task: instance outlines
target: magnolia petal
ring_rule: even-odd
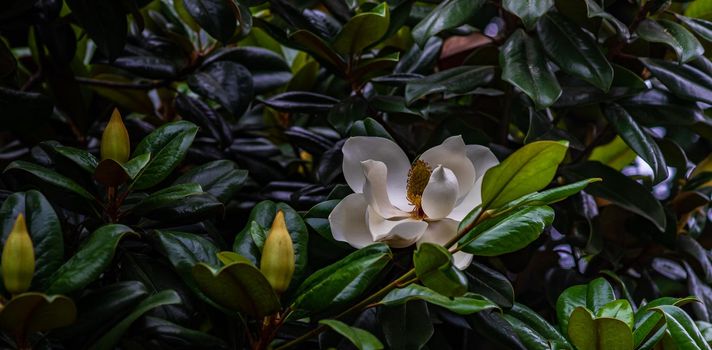
[[[373,241],[384,242],[392,247],[399,248],[403,248],[409,246],[418,241],[428,227],[428,223],[423,221],[408,218],[397,220],[388,220],[382,217],[369,206],[367,210],[368,222],[368,226],[372,236]]]
[[[336,205],[330,214],[328,218],[334,240],[346,242],[356,248],[361,248],[374,243],[373,239],[368,228],[366,211],[368,206],[364,197],[362,194],[355,193],[349,195]]]
[[[463,198],[461,198],[459,202],[451,212],[446,217],[457,221],[461,221],[466,215],[476,207],[482,203],[481,192],[481,188],[483,177],[479,177],[475,183],[472,190]]]
[[[458,198],[465,196],[473,187],[476,177],[476,173],[474,165],[467,156],[466,147],[461,136],[451,136],[440,145],[432,148],[424,152],[419,158],[431,165],[439,164],[451,170],[455,175],[459,184]]]
[[[461,270],[465,270],[468,266],[469,267],[473,260],[473,254],[466,253],[461,251],[459,251],[452,254],[453,258],[453,263],[457,268]]]
[[[362,168],[361,162],[369,159],[384,162],[388,169],[387,186],[389,195],[393,203],[402,209],[406,208],[408,204],[406,197],[406,189],[407,177],[410,166],[410,162],[407,156],[401,148],[394,142],[385,138],[377,137],[368,137],[359,136],[349,138],[344,144],[342,150],[344,157],[342,166],[345,179],[353,191],[357,193],[362,193],[366,180]]]
[[[478,179],[484,176],[484,175],[488,169],[499,164],[499,162],[495,155],[491,152],[489,148],[481,145],[466,145],[466,154],[474,166],[475,167],[476,177]]]
[[[387,189],[387,177],[388,169],[382,161],[368,160],[361,162],[366,181],[363,187],[363,195],[369,206],[375,210],[379,215],[387,219],[398,217],[407,217],[409,214],[397,208],[391,203]]]
[[[441,220],[430,222],[426,231],[418,242],[418,244],[425,243],[432,243],[442,245],[444,245],[452,239],[456,237],[459,224],[459,222],[451,219],[445,219]],[[472,254],[461,252],[457,252],[453,254],[453,263],[458,269],[463,270],[467,268],[471,263],[473,259]]]
[[[454,173],[450,169],[439,166],[433,170],[428,183],[424,190],[422,197],[422,209],[430,220],[438,220],[446,217],[454,209],[458,196],[459,187],[457,178]]]

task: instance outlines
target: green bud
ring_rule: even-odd
[[[1,264],[2,275],[5,288],[8,292],[14,295],[22,293],[29,290],[35,269],[35,260],[33,244],[26,225],[23,214],[19,214],[13,227],[4,245]]]
[[[260,265],[261,271],[278,295],[286,291],[291,281],[295,266],[295,255],[292,240],[287,229],[283,211],[279,210],[276,215],[263,247],[262,255]]]
[[[101,147],[100,151],[102,160],[111,159],[121,164],[125,163],[129,159],[130,147],[130,141],[129,136],[118,110],[114,109],[111,117],[104,130],[101,141]]]

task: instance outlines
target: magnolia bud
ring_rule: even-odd
[[[19,214],[13,227],[7,238],[3,249],[1,265],[2,275],[5,288],[8,292],[14,295],[22,293],[29,289],[33,276],[35,268],[35,260],[33,244],[26,226],[25,220],[23,215]]]
[[[101,141],[101,147],[100,151],[102,160],[111,159],[121,164],[125,163],[129,159],[130,147],[130,142],[128,133],[123,122],[120,114],[117,109],[114,109],[111,117],[104,130]]]
[[[291,281],[295,266],[295,255],[292,240],[287,228],[283,212],[279,210],[276,215],[264,244],[260,265],[261,271],[270,283],[277,294],[280,294],[286,291]]]

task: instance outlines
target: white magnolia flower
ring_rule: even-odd
[[[485,171],[499,162],[487,147],[476,145],[465,145],[461,135],[447,138],[443,143],[424,152],[415,162],[411,163],[405,153],[393,141],[378,137],[353,137],[347,140],[342,149],[344,157],[343,170],[347,183],[355,193],[346,197],[337,205],[329,216],[332,233],[336,240],[347,242],[354,247],[361,248],[376,242],[384,242],[395,248],[407,247],[415,243],[429,242],[443,245],[456,236],[459,223],[471,210],[481,203],[481,183]],[[463,270],[472,261],[472,255],[458,251],[454,256],[455,265]]]

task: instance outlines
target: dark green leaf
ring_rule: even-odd
[[[412,300],[424,300],[429,303],[443,307],[458,314],[467,315],[489,309],[498,309],[497,305],[477,294],[469,293],[459,297],[449,298],[435,292],[423,286],[415,284],[411,284],[403,288],[395,289],[384,297],[381,303],[386,306],[401,305]]]
[[[485,2],[481,0],[447,0],[442,2],[416,25],[412,28],[412,34],[414,39],[422,48],[427,40],[443,31],[457,27],[468,22],[476,13]]]
[[[453,265],[453,260],[452,256],[445,248],[440,245],[429,243],[422,243],[413,255],[413,261],[417,277],[427,287],[443,295],[450,297],[461,296],[467,291],[467,280],[463,273]]]
[[[179,177],[173,184],[190,183],[196,183],[200,185],[204,191],[213,195],[225,204],[231,200],[242,186],[247,178],[247,171],[238,168],[237,164],[229,160],[219,160],[210,162],[194,168]]]
[[[530,30],[534,28],[539,17],[545,14],[554,4],[554,0],[504,0],[502,3],[504,9],[518,16],[522,21],[526,28]]]
[[[214,38],[225,43],[234,35],[237,28],[236,23],[236,11],[235,4],[228,0],[183,0],[184,7],[197,23],[209,34]]]
[[[675,13],[675,16],[696,33],[705,40],[712,43],[712,22],[703,19],[693,18],[686,17]]]
[[[659,80],[674,94],[680,97],[694,101],[702,101],[712,105],[712,77],[699,69],[688,64],[677,64],[673,62],[663,60],[648,58],[638,58],[652,73]]]
[[[327,326],[346,338],[360,350],[379,350],[384,348],[381,342],[374,336],[367,331],[355,327],[351,327],[344,323],[337,320],[326,319],[324,320],[320,320],[319,323]]]
[[[86,190],[71,179],[64,176],[54,171],[38,165],[24,161],[14,161],[5,168],[4,172],[13,171],[22,171],[30,174],[49,186],[60,190],[60,191],[73,193],[89,201],[93,201],[94,197]]]
[[[263,102],[268,106],[281,111],[296,112],[325,112],[331,109],[339,101],[332,97],[320,94],[308,92],[287,92],[273,96]]]
[[[539,236],[545,227],[551,224],[554,218],[554,210],[547,206],[535,206],[533,207],[524,207],[509,214],[484,221],[476,226],[459,241],[458,246],[461,246],[463,251],[480,256],[495,256],[513,252],[525,247]]]
[[[434,329],[430,316],[427,305],[424,301],[413,301],[400,305],[380,308],[379,320],[386,340],[390,348],[394,350],[402,350],[421,349],[434,333]]]
[[[229,61],[214,62],[202,67],[200,70],[188,77],[187,81],[190,89],[203,96],[219,102],[224,107],[235,117],[241,117],[251,102],[253,95],[253,83],[252,76],[249,70],[242,65]]]
[[[633,338],[631,329],[622,321],[612,318],[598,318],[594,319],[590,312],[582,307],[577,307],[572,314],[568,328],[568,335],[571,342],[578,350],[594,350],[598,349],[615,350],[629,350],[633,348]]]
[[[92,233],[88,240],[80,247],[79,251],[55,272],[50,279],[49,286],[46,292],[54,294],[67,294],[83,288],[100,276],[109,265],[114,255],[117,246],[119,242],[126,234],[133,233],[132,229],[126,226],[117,224],[113,224],[103,226]]]
[[[0,309],[0,328],[11,333],[18,334],[40,332],[67,326],[73,323],[76,318],[76,308],[72,299],[62,295],[47,295],[35,292],[27,292],[15,296]]]
[[[625,109],[619,105],[615,104],[611,104],[604,108],[604,113],[609,121],[614,127],[620,136],[632,150],[636,152],[653,170],[653,183],[656,184],[665,180],[668,176],[667,165],[660,149],[655,141],[647,132],[643,130]]]
[[[95,344],[90,347],[91,350],[107,350],[114,349],[121,339],[124,334],[132,324],[135,321],[145,313],[159,306],[181,303],[181,298],[174,290],[164,290],[143,300],[129,315],[101,337]]]
[[[566,167],[562,172],[565,177],[571,181],[576,181],[593,176],[602,178],[602,182],[590,184],[587,189],[587,193],[606,199],[651,221],[660,231],[664,231],[666,224],[666,218],[661,203],[646,189],[642,185],[609,167],[597,162],[586,162],[573,166]]]
[[[545,108],[553,104],[563,92],[555,76],[548,66],[546,57],[538,41],[528,36],[523,30],[520,29],[513,33],[501,48],[500,55],[500,64],[502,68],[502,79],[511,83],[528,95],[534,102],[538,109]]]
[[[297,297],[294,303],[294,308],[314,312],[321,312],[330,309],[336,309],[349,304],[370,288],[373,283],[377,280],[383,270],[393,257],[387,245],[379,243],[358,250],[335,263],[317,271],[307,278],[298,289],[296,293]]]
[[[198,130],[197,126],[189,122],[181,121],[166,124],[152,132],[141,141],[134,152],[133,157],[144,154],[151,153],[151,158],[143,170],[134,181],[134,188],[139,190],[149,188],[159,183],[169,176],[172,170],[176,168],[183,159]]]
[[[416,100],[429,94],[442,93],[461,95],[474,92],[476,88],[486,84],[493,80],[495,71],[493,66],[461,66],[438,72],[418,80],[407,83],[405,93],[406,103],[411,104]]]
[[[585,80],[604,91],[609,91],[613,78],[613,69],[610,64],[597,45],[595,41],[576,24],[559,13],[551,12],[542,17],[537,24],[537,30],[541,44],[549,56],[561,69],[570,74],[581,78]]]
[[[657,21],[650,19],[645,19],[639,25],[637,31],[641,38],[649,42],[662,43],[668,45],[676,52],[680,64],[688,62],[704,53],[704,49],[698,40],[692,34],[679,24],[668,20],[663,20]]]
[[[710,347],[703,337],[698,328],[688,314],[677,306],[669,305],[661,305],[652,309],[662,313],[666,320],[666,326],[672,338],[678,346],[684,349],[710,349]]]
[[[521,340],[531,348],[536,349],[549,349],[549,342],[554,341],[559,342],[565,345],[568,345],[566,338],[560,334],[556,328],[550,324],[542,317],[529,308],[522,304],[518,303],[514,303],[513,307],[505,313],[505,318],[511,323]]]
[[[225,266],[218,270],[203,263],[199,263],[192,268],[192,275],[197,285],[203,293],[216,303],[230,310],[245,313],[253,317],[260,318],[270,315],[280,310],[280,301],[269,282],[255,266],[248,262],[238,261]]]

